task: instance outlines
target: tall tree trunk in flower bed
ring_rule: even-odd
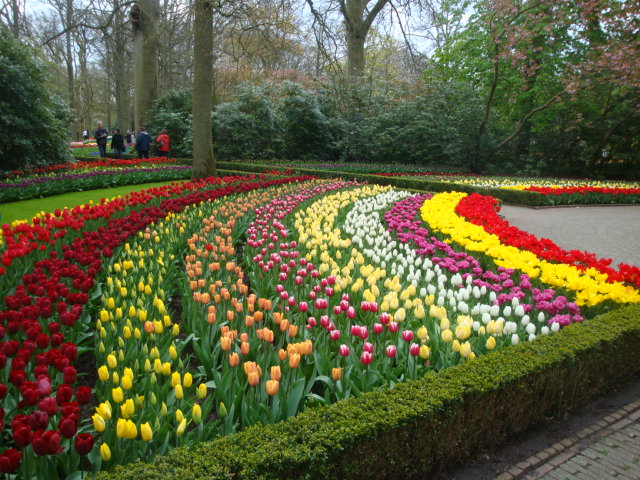
[[[193,98],[193,179],[210,177],[217,174],[212,146],[211,108],[213,76],[213,10],[211,2],[207,0],[196,0],[194,4],[195,10],[194,33],[194,73]]]
[[[133,6],[130,14],[134,30],[135,52],[135,103],[134,107],[135,125],[136,131],[149,121],[148,113],[158,96],[158,35],[157,26],[160,10],[158,0],[140,0]]]

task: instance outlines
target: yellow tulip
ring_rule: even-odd
[[[428,359],[430,355],[430,350],[428,346],[426,345],[421,345],[419,353],[420,358],[424,359]]]
[[[471,346],[469,342],[464,342],[464,343],[460,345],[460,355],[464,358],[469,358],[470,354],[472,353],[471,348]]]
[[[196,423],[200,423],[202,418],[202,413],[200,405],[196,403],[194,403],[192,410],[192,417],[194,422]]]
[[[486,342],[485,347],[489,350],[493,350],[496,346],[496,341],[494,337],[492,335]]]
[[[135,413],[135,407],[134,403],[132,399],[128,399],[120,406],[121,412],[121,414],[123,418],[128,419]]]
[[[122,387],[126,390],[130,390],[132,387],[132,378],[128,376],[123,376],[121,380]]]
[[[127,422],[128,421],[123,418],[119,418],[117,422],[116,429],[116,434],[118,438],[126,438],[127,434]]]
[[[178,372],[174,372],[171,377],[171,382],[173,387],[174,387],[181,384],[181,380],[180,373]]]
[[[451,348],[452,348],[452,351],[457,353],[460,352],[460,344],[458,340],[456,339],[454,340],[453,340]]]
[[[102,365],[98,370],[98,374],[101,381],[107,381],[109,378],[109,374],[108,369],[106,365]]]
[[[150,428],[149,422],[147,422],[141,425],[140,426],[140,430],[141,436],[143,440],[148,442],[152,440],[153,436],[153,432],[151,426]]]
[[[166,416],[168,412],[167,413],[167,408],[165,403],[163,401],[162,403],[160,412],[162,416]]]
[[[126,420],[126,434],[127,438],[131,439],[135,439],[136,438],[138,434],[136,424],[134,423],[130,420]]]
[[[192,375],[188,372],[184,374],[182,381],[183,386],[186,388],[190,388],[193,382]]]
[[[182,386],[180,384],[176,384],[178,385],[175,385],[174,390],[176,399],[182,399],[184,395]]]
[[[166,362],[162,364],[162,372],[165,376],[169,376],[171,373],[171,364],[168,362]]]
[[[426,327],[425,326],[421,326],[418,330],[417,332],[417,336],[420,340],[425,341],[423,340],[428,340],[428,331]]]
[[[199,399],[203,399],[206,397],[207,393],[207,387],[203,383],[199,384],[196,394],[197,398]]]
[[[115,403],[120,403],[123,401],[124,397],[122,389],[119,387],[112,389],[112,397]]]
[[[111,452],[109,446],[105,443],[103,443],[100,448],[100,453],[103,461],[109,461],[111,458]]]
[[[110,369],[115,369],[117,366],[117,362],[116,358],[113,354],[109,354],[107,357],[107,363]]]
[[[184,435],[186,429],[187,423],[186,417],[185,419],[184,417],[177,428],[176,432],[177,436],[181,436]]]
[[[98,432],[103,432],[106,428],[106,424],[104,420],[100,415],[96,413],[92,417],[94,429]]]
[[[441,338],[443,342],[449,343],[452,341],[453,337],[451,330],[447,329],[446,329],[441,332]]]
[[[400,308],[395,312],[394,316],[394,320],[399,323],[404,321],[406,318],[406,312],[404,308]]]

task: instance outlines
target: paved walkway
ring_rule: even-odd
[[[592,480],[611,479],[640,480],[640,398],[575,434],[556,443],[512,467],[497,477],[496,480]],[[613,267],[621,262],[640,266],[640,206],[598,206],[536,209],[509,205],[504,205],[500,214],[514,226],[538,236],[551,239],[562,248],[584,250],[595,253],[600,257],[613,259]]]
[[[621,262],[640,267],[640,205],[624,206],[578,206],[574,207],[534,208],[510,205],[503,205],[499,214],[511,224],[536,236],[553,240],[557,245],[566,250],[581,250],[594,253],[600,258],[613,258],[611,266],[615,268]]]
[[[592,480],[611,479],[634,480],[640,479],[640,400],[626,406],[573,436],[565,439],[519,463],[500,475],[494,480]]]

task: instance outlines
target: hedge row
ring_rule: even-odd
[[[294,418],[272,425],[253,426],[239,433],[189,448],[179,448],[148,463],[136,463],[101,473],[98,478],[105,480],[157,479],[285,479],[392,478],[417,479],[440,471],[445,467],[462,461],[479,448],[498,445],[511,435],[521,432],[546,419],[580,407],[588,399],[625,381],[640,371],[640,305],[619,309],[592,320],[566,327],[556,334],[494,352],[444,371],[400,384],[393,389],[378,390],[344,402],[310,409]]]

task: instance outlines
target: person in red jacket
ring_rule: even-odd
[[[168,157],[170,146],[169,148],[170,141],[169,137],[165,129],[161,129],[161,134],[157,137],[156,141],[158,145],[157,149],[159,157]]]

